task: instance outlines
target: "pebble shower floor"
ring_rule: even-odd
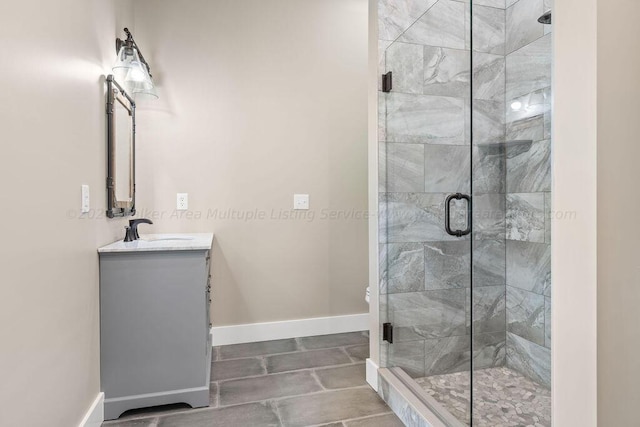
[[[499,367],[474,371],[473,377],[474,385],[474,427],[551,427],[551,392],[515,371],[505,367]],[[470,378],[469,371],[440,375],[416,379],[417,383],[459,420],[469,424],[469,390]]]

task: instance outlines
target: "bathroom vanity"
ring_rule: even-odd
[[[210,315],[210,261],[213,233],[198,234],[146,235],[133,242],[116,242],[99,249],[100,275],[101,384],[105,397],[104,409],[106,420],[118,418],[122,413],[130,409],[176,403],[186,403],[194,407],[208,406],[211,362]]]

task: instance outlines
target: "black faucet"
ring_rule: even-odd
[[[129,226],[125,228],[126,232],[124,242],[130,242],[139,239],[139,235],[137,229],[138,225],[142,223],[149,224],[154,224],[151,220],[143,218],[138,219],[134,219],[129,221]]]

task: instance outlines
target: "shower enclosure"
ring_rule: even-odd
[[[381,366],[403,377],[415,394],[445,425],[502,426],[551,425],[551,329],[550,207],[551,177],[551,25],[537,21],[552,8],[550,0],[379,0],[379,39],[380,79],[379,96],[379,256],[380,272]]]

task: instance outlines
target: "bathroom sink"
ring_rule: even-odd
[[[193,237],[183,236],[163,236],[153,237],[149,236],[151,237],[142,237],[140,240],[151,242],[160,241],[185,241],[194,240],[194,238]]]
[[[203,250],[210,250],[213,238],[213,233],[161,233],[159,234],[143,234],[136,240],[126,242],[122,240],[117,241],[97,249],[101,253],[136,252],[158,251]]]

